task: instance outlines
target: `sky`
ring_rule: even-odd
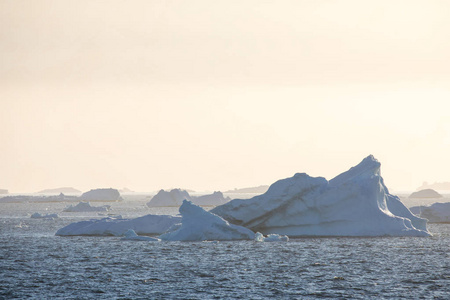
[[[178,187],[202,191],[222,190],[270,184],[299,172],[330,179],[372,154],[382,163],[381,174],[390,190],[414,190],[424,182],[450,181],[450,1],[311,1],[219,1],[198,0],[186,1],[44,1],[0,0],[0,188],[15,193],[70,186],[83,191],[99,187],[128,188],[141,192]]]

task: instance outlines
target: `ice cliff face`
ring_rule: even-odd
[[[358,165],[328,181],[321,177],[311,177],[303,173],[299,173],[290,178],[280,180],[271,185],[266,193],[247,200],[236,199],[215,208],[211,212],[222,217],[232,223],[266,234],[273,233],[287,235],[291,237],[302,236],[429,236],[426,226],[426,220],[415,217],[400,201],[397,197],[391,195],[386,187],[380,174],[380,163],[372,156],[368,156]]]

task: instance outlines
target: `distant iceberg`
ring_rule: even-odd
[[[443,196],[436,191],[432,189],[426,189],[415,192],[414,192],[408,197],[411,198],[442,198]]]
[[[169,207],[173,206],[177,207],[181,205],[184,199],[185,200],[192,200],[188,192],[184,190],[178,189],[173,189],[170,191],[160,190],[147,204],[147,206],[152,207]]]
[[[148,215],[132,219],[112,218],[110,217],[97,220],[82,221],[70,224],[60,229],[56,233],[57,236],[122,236],[130,229],[134,230],[136,234],[143,235],[155,236],[165,232],[174,225],[181,222],[181,217],[165,215]]]
[[[297,173],[292,177],[274,182],[266,193],[246,200],[237,199],[215,208],[211,212],[234,224],[239,225],[264,234],[275,234],[287,235],[291,237],[310,236],[429,236],[426,226],[426,220],[414,216],[401,202],[398,197],[391,195],[386,187],[380,174],[380,164],[371,154],[359,164],[329,181],[321,177],[311,177],[304,173]]]
[[[91,206],[89,202],[79,202],[76,206],[71,205],[67,207],[62,211],[67,212],[106,212],[110,210],[110,205],[106,205],[97,207],[95,206]]]
[[[23,195],[8,196],[1,198],[0,197],[0,202],[11,203],[33,202],[58,202],[77,201],[79,198],[76,196],[69,196],[65,195],[62,193],[58,194],[60,195],[43,196]]]
[[[435,203],[429,206],[415,206],[410,208],[411,212],[422,218],[426,219],[431,223],[450,223],[450,201],[445,203]]]
[[[98,189],[91,190],[89,191],[84,193],[80,196],[80,200],[87,201],[122,201],[123,199],[117,189],[109,188],[100,188]]]
[[[216,191],[212,193],[214,194],[209,194],[196,197],[192,197],[192,200],[193,204],[201,206],[213,206],[222,205],[230,201],[232,199],[228,197],[224,197],[223,193],[219,191]]]
[[[30,218],[37,219],[54,219],[59,218],[58,214],[42,214],[35,212],[37,213],[33,213],[30,217]]]
[[[60,187],[62,188],[46,189],[42,190],[36,193],[43,194],[62,194],[60,193],[69,194],[79,194],[82,192],[72,187]]]
[[[152,207],[178,207],[182,205],[184,199],[192,202],[197,205],[204,206],[215,206],[224,204],[231,200],[229,197],[224,197],[223,192],[217,191],[212,194],[204,195],[196,197],[190,195],[186,190],[177,189],[173,189],[169,191],[161,190],[147,203],[147,206]]]
[[[37,196],[31,195],[24,195],[6,196],[0,198],[0,202],[10,203],[31,202],[61,202],[88,201],[122,201],[123,199],[120,194],[118,190],[110,188],[105,189],[94,189],[82,194],[81,196],[69,195],[64,195],[62,192],[58,195]],[[40,192],[46,193],[45,190]]]

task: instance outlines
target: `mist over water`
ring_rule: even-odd
[[[59,237],[53,236],[57,229],[74,222],[92,218],[102,218],[95,213],[60,213],[66,203],[0,203],[0,298],[58,298],[71,299],[90,298],[109,299],[113,298],[216,299],[233,298],[252,299],[349,298],[360,299],[401,298],[405,299],[422,298],[447,299],[450,292],[450,224],[428,224],[433,236],[428,238],[403,237],[347,238],[312,238],[292,239],[286,243],[259,243],[251,241],[227,242],[141,242],[121,241],[119,237]],[[128,217],[135,217],[151,213],[175,214],[178,208],[145,208],[145,201],[112,203],[113,212]],[[61,217],[55,220],[31,219],[28,215],[33,212],[59,213]]]

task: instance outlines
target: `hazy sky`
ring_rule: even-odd
[[[450,181],[450,1],[208,1],[12,1],[0,0],[0,187],[15,192],[32,192],[47,188],[71,186],[84,191],[99,187],[128,188],[139,191],[152,191],[162,188],[179,187],[197,190],[223,190],[271,183],[299,172],[330,179],[372,154],[382,162],[382,174],[391,189],[413,190],[425,181]]]

